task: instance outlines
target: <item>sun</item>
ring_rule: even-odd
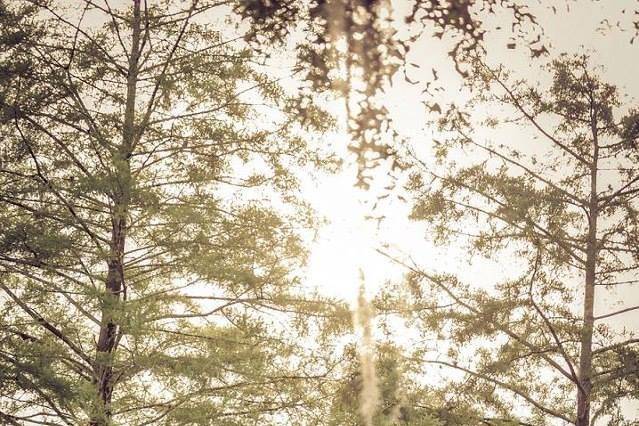
[[[307,192],[311,195],[311,200],[321,217],[325,218],[327,222],[318,231],[317,237],[311,247],[307,274],[307,278],[310,285],[317,288],[323,295],[344,299],[354,307],[362,280],[359,272],[364,272],[364,283],[367,294],[372,295],[379,286],[380,279],[386,275],[383,259],[376,251],[380,244],[374,222],[366,219],[370,212],[364,201],[366,197],[365,192],[355,187],[355,177],[354,170],[346,168],[340,172],[324,177]]]

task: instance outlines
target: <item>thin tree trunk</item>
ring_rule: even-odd
[[[583,324],[581,340],[579,367],[579,386],[577,398],[577,426],[590,426],[590,403],[592,384],[591,378],[592,362],[592,342],[594,323],[594,298],[598,248],[597,227],[599,203],[597,189],[598,159],[599,150],[596,123],[593,118],[592,130],[593,138],[593,158],[591,166],[589,213],[588,236],[586,251],[586,266],[583,311]]]
[[[95,370],[95,383],[97,390],[99,405],[89,424],[95,426],[108,424],[112,415],[111,406],[112,397],[115,384],[113,366],[113,359],[119,339],[119,328],[117,322],[117,312],[126,293],[124,270],[124,255],[126,243],[127,221],[132,183],[130,157],[136,136],[135,119],[135,110],[140,41],[140,0],[134,0],[131,51],[129,57],[126,100],[122,139],[119,149],[113,155],[113,165],[116,173],[113,194],[112,226],[108,269],[105,286],[105,295],[102,308],[100,331],[96,347]]]
[[[596,258],[596,248],[589,240],[587,254],[583,314],[583,326],[581,339],[581,343],[579,367],[579,379],[580,389],[578,389],[577,408],[577,426],[590,426],[589,420],[591,387],[592,347],[593,323],[594,289]]]

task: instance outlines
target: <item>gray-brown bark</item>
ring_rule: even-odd
[[[594,320],[594,297],[598,250],[597,225],[599,210],[599,200],[597,188],[599,146],[597,132],[596,112],[594,110],[591,125],[593,141],[593,157],[590,166],[590,194],[588,212],[588,237],[587,237],[583,311],[583,326],[580,347],[579,370],[579,387],[577,393],[577,413],[576,426],[590,426],[590,402],[592,386],[592,363],[593,351],[592,347]]]
[[[111,416],[110,406],[115,383],[113,357],[119,341],[121,331],[118,326],[115,312],[126,296],[124,269],[124,255],[126,243],[127,220],[132,182],[130,158],[136,136],[135,117],[136,92],[141,32],[140,0],[134,0],[131,46],[128,68],[126,103],[121,147],[113,155],[113,162],[115,173],[115,179],[113,191],[112,223],[110,249],[99,337],[96,347],[95,372],[95,379],[100,406],[98,409],[99,413],[90,421],[91,426],[105,424]]]

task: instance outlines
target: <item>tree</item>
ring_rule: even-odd
[[[398,294],[390,290],[383,299],[387,307],[403,306],[404,315],[417,323],[424,341],[435,338],[438,347],[417,346],[408,357],[419,365],[430,365],[457,372],[439,389],[452,411],[465,411],[466,420],[486,424],[574,424],[578,426],[630,424],[619,408],[624,398],[638,398],[637,339],[609,320],[639,308],[634,306],[615,311],[607,306],[596,313],[608,289],[634,284],[639,262],[637,247],[637,197],[639,189],[636,142],[639,136],[639,112],[623,102],[615,86],[601,80],[586,57],[560,57],[548,67],[553,82],[544,89],[513,80],[503,68],[492,69],[478,59],[469,86],[477,95],[466,109],[451,107],[438,122],[441,139],[435,143],[436,164],[431,164],[413,150],[407,152],[413,171],[408,188],[414,197],[412,219],[426,223],[435,240],[443,244],[461,240],[468,244],[469,257],[479,256],[508,263],[512,272],[502,280],[488,283],[492,277],[478,277],[476,282],[464,282],[449,272],[428,271],[415,262],[384,252],[409,269],[406,284]],[[534,143],[526,142],[529,134],[534,134]],[[489,141],[501,137],[501,144]]]
[[[128,8],[112,9],[108,2],[86,1],[68,10],[55,1],[0,2],[3,34],[2,42],[12,50],[1,55],[0,106],[3,149],[0,173],[0,272],[3,376],[1,404],[2,417],[7,423],[84,424],[245,424],[249,422],[300,421],[318,406],[321,386],[334,375],[328,333],[321,333],[322,322],[330,318],[333,331],[345,324],[343,307],[302,292],[297,272],[305,257],[300,230],[313,227],[313,216],[298,196],[296,167],[332,167],[331,158],[307,142],[333,125],[330,116],[314,104],[300,99],[262,67],[264,56],[249,50],[239,35],[208,23],[226,10],[223,3],[205,1],[163,2],[155,6],[136,0]],[[318,336],[314,344],[299,338],[306,335]]]

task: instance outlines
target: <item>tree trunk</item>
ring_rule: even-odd
[[[594,323],[594,297],[598,250],[597,225],[599,210],[599,202],[597,190],[598,160],[599,151],[596,120],[592,119],[593,159],[590,168],[590,184],[591,182],[589,206],[588,236],[586,249],[585,282],[582,320],[583,324],[581,340],[579,367],[579,385],[577,397],[577,426],[590,426],[590,401],[592,385],[591,377],[592,363],[592,342]]]
[[[110,406],[114,384],[112,358],[118,339],[118,326],[114,314],[120,302],[124,284],[123,263],[123,256],[125,241],[126,220],[118,220],[114,218],[112,233],[111,249],[106,282],[106,292],[103,303],[99,338],[96,347],[95,368],[95,380],[100,406],[89,424],[94,425],[102,425],[107,424],[111,414]]]
[[[588,245],[586,265],[586,272],[583,313],[583,326],[581,340],[581,345],[579,367],[579,385],[577,401],[577,426],[590,426],[590,398],[592,385],[591,380],[592,354],[592,340],[594,320],[593,319],[594,295],[594,290],[596,259],[596,247],[589,242]]]
[[[101,314],[100,332],[96,347],[95,367],[95,381],[98,397],[98,406],[90,421],[90,426],[108,425],[112,414],[111,402],[115,384],[113,366],[113,359],[120,337],[120,332],[117,322],[117,313],[126,295],[126,286],[124,272],[124,257],[126,242],[127,221],[132,183],[130,159],[136,136],[135,111],[141,27],[140,20],[140,0],[134,0],[132,25],[131,50],[129,57],[125,112],[121,145],[113,157],[113,165],[115,172],[115,180],[113,190],[113,207],[111,220],[112,224],[109,257],[107,261],[108,269],[105,286],[105,294]]]

